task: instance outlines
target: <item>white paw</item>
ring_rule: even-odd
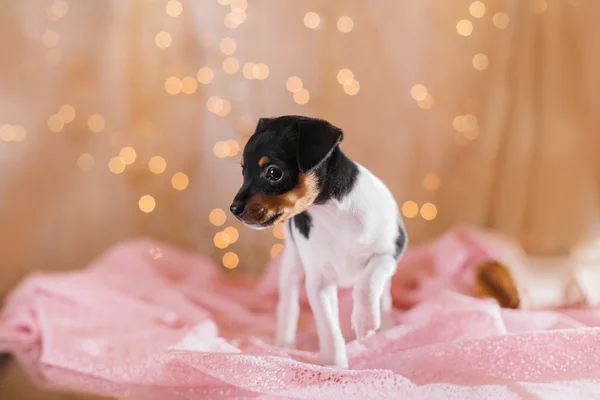
[[[322,365],[341,369],[348,369],[348,360],[346,356],[346,355],[338,357],[337,358],[337,359],[327,356],[325,356],[321,355],[321,357]]]
[[[357,339],[361,339],[366,338],[372,335],[380,328],[381,324],[381,317],[378,313],[374,313],[366,309],[355,305],[351,317],[352,327],[356,335]]]
[[[275,337],[274,344],[275,346],[287,349],[294,349],[295,347],[295,341],[288,338],[286,338],[282,337],[278,335]]]

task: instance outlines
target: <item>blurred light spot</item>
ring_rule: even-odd
[[[273,234],[276,238],[280,239],[284,239],[285,237],[285,227],[283,223],[279,223],[275,225],[273,229]]]
[[[240,150],[240,146],[238,142],[235,140],[228,140],[226,142],[228,149],[228,156],[232,157],[237,155]]]
[[[426,87],[421,84],[417,84],[412,87],[410,92],[413,99],[417,101],[424,101],[428,95],[428,91]]]
[[[473,58],[472,62],[474,67],[478,70],[481,71],[485,70],[488,66],[489,65],[489,61],[488,57],[484,54],[479,53],[481,54],[476,54]]]
[[[286,86],[287,90],[293,93],[294,93],[302,89],[303,84],[302,79],[296,76],[292,76],[288,78],[286,82]]]
[[[419,210],[419,208],[417,204],[413,201],[407,201],[403,204],[402,209],[402,213],[405,217],[409,218],[413,218],[414,217],[418,214]]]
[[[168,48],[171,44],[172,42],[172,38],[171,36],[168,32],[162,31],[155,36],[155,42],[158,48],[164,49]]]
[[[220,141],[219,141],[214,145],[213,150],[213,152],[217,158],[226,158],[229,153],[229,146],[226,142]]]
[[[217,248],[221,249],[225,249],[229,244],[229,239],[226,233],[222,232],[218,232],[214,235],[213,239],[213,243]]]
[[[423,185],[427,190],[432,191],[436,191],[439,187],[440,183],[440,179],[438,175],[432,172],[427,174],[426,174],[423,180]]]
[[[202,84],[208,84],[212,82],[214,75],[213,70],[207,67],[203,67],[198,70],[197,76],[197,80]]]
[[[224,266],[229,269],[233,269],[237,267],[239,263],[239,258],[237,254],[232,252],[228,252],[223,256],[222,261]]]
[[[492,19],[495,26],[500,29],[504,29],[508,26],[509,22],[509,18],[507,14],[503,12],[495,13]]]
[[[435,205],[431,203],[425,203],[421,208],[420,212],[423,219],[428,220],[432,220],[436,217],[437,213],[437,209]]]
[[[64,122],[62,118],[57,114],[55,114],[50,117],[47,122],[48,127],[51,131],[56,132],[60,132],[64,127]]]
[[[469,11],[472,16],[476,18],[480,18],[484,16],[486,9],[485,4],[481,1],[475,1],[469,6]]]
[[[137,157],[136,150],[131,147],[123,147],[120,151],[119,156],[122,160],[125,165],[130,165],[134,163]]]
[[[10,131],[11,140],[14,142],[20,142],[24,140],[26,136],[26,130],[23,126],[19,125],[9,127]]]
[[[154,198],[150,195],[143,195],[140,199],[138,203],[139,209],[145,213],[149,213],[153,211],[155,209],[156,203]]]
[[[226,214],[222,209],[218,208],[216,208],[211,211],[209,215],[209,220],[212,225],[219,226],[223,225],[226,221]]]
[[[232,0],[217,0],[217,2],[221,5],[225,6],[230,4]]]
[[[433,98],[430,94],[426,94],[428,95],[422,100],[417,103],[420,108],[425,109],[429,109],[432,107],[433,103]]]
[[[305,89],[303,88],[294,93],[293,98],[296,103],[302,105],[306,104],[309,101],[310,97],[310,93]]]
[[[12,139],[12,133],[11,129],[12,129],[10,125],[4,125],[0,126],[0,140],[7,142],[10,142]]]
[[[347,33],[351,31],[352,30],[354,26],[352,18],[351,18],[347,16],[343,16],[338,19],[337,23],[337,27],[339,31],[343,33]]]
[[[167,166],[166,161],[163,157],[159,156],[153,156],[150,160],[148,166],[149,164],[149,169],[152,173],[156,174],[160,174],[164,172]]]
[[[352,71],[348,68],[344,68],[344,69],[339,70],[337,76],[337,81],[342,85],[346,85],[350,83],[354,80],[354,76]]]
[[[234,53],[236,49],[236,44],[235,40],[229,37],[225,37],[227,38],[222,39],[220,43],[220,50],[223,54],[228,55],[230,55]]]
[[[58,113],[58,114],[62,119],[65,123],[69,123],[73,121],[75,117],[76,113],[74,107],[70,105],[66,104],[61,107]]]
[[[125,164],[121,158],[117,156],[113,157],[109,160],[108,167],[111,172],[115,174],[121,174],[125,169]]]
[[[262,63],[257,63],[253,69],[254,76],[255,78],[260,80],[264,80],[269,76],[270,70],[268,66],[266,64]]]
[[[63,0],[55,0],[51,7],[47,7],[46,12],[47,18],[51,21],[56,21],[61,18],[65,16],[69,10],[69,6],[67,2]]]
[[[231,75],[236,73],[239,69],[239,62],[236,58],[232,57],[228,57],[223,61],[222,66],[224,72]]]
[[[309,28],[314,29],[318,27],[320,23],[320,19],[319,15],[313,12],[309,12],[305,14],[304,19],[304,25]]]
[[[173,176],[171,180],[172,187],[177,190],[182,191],[186,189],[188,187],[189,183],[189,179],[187,175],[185,173],[181,172],[176,172]]]
[[[180,79],[176,77],[169,77],[165,82],[165,89],[168,94],[172,95],[176,95],[180,93],[182,88],[182,83]]]
[[[245,64],[243,68],[242,73],[244,77],[250,80],[253,80],[254,78],[254,71],[255,63],[251,62],[249,62]]]
[[[94,158],[91,154],[87,153],[83,153],[78,157],[77,164],[80,170],[84,171],[88,171],[92,169],[94,165]]]
[[[166,5],[166,11],[168,15],[172,17],[176,17],[180,15],[183,11],[183,7],[181,2],[177,0],[170,0]]]
[[[60,38],[60,36],[56,31],[52,30],[47,30],[43,33],[42,38],[42,40],[43,44],[47,47],[54,47],[58,45]]]
[[[273,258],[273,259],[277,257],[283,249],[284,247],[284,245],[280,243],[276,243],[271,247],[270,254],[271,258]]]
[[[91,116],[88,119],[87,123],[88,127],[92,132],[99,133],[103,131],[105,127],[105,122],[104,118],[100,115],[99,114],[95,114]]]
[[[546,0],[530,0],[530,5],[531,11],[537,14],[541,14],[545,12],[547,8],[547,4]]]
[[[232,10],[238,9],[244,11],[246,10],[248,5],[247,0],[233,0],[230,6]]]
[[[196,80],[192,77],[184,77],[181,81],[181,91],[184,93],[189,95],[194,93],[196,90],[198,85]]]
[[[472,33],[473,29],[473,26],[470,20],[462,20],[457,23],[456,28],[458,33],[462,36],[468,36]]]
[[[345,93],[351,96],[355,95],[359,92],[360,88],[360,83],[356,80],[352,80],[350,83],[343,85],[343,90],[344,88]]]
[[[234,227],[226,227],[223,232],[227,235],[228,239],[228,243],[231,244],[235,243],[238,240],[239,236],[238,230]]]

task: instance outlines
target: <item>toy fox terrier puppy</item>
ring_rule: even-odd
[[[391,324],[392,300],[390,290],[390,280],[407,245],[407,235],[397,204],[388,188],[369,170],[348,158],[339,147],[343,137],[342,130],[323,120],[300,116],[282,116],[260,119],[255,131],[244,148],[242,162],[243,183],[230,208],[232,214],[246,225],[255,229],[264,229],[285,220],[286,237],[279,270],[276,345],[288,347],[294,346],[299,314],[299,290],[304,279],[307,297],[314,316],[319,340],[320,356],[323,364],[344,368],[348,367],[347,352],[339,321],[337,287],[353,287],[353,307],[351,321],[354,332],[359,339],[367,337],[383,326]]]

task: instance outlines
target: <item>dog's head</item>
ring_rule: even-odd
[[[243,178],[243,183],[230,208],[233,215],[248,226],[257,229],[263,229],[303,212],[311,206],[319,194],[321,183],[316,171],[329,157],[343,139],[343,134],[340,129],[323,120],[298,116],[283,116],[276,118],[263,118],[259,120],[255,132],[250,138],[244,149],[241,162]]]

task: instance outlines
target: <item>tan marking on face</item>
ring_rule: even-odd
[[[283,194],[274,196],[261,194],[256,195],[249,201],[247,206],[249,210],[257,210],[256,213],[249,213],[248,217],[256,221],[246,221],[250,223],[266,221],[279,213],[283,214],[273,223],[276,223],[292,217],[303,212],[311,206],[318,195],[318,182],[316,176],[311,173],[309,174],[299,174],[298,185],[291,190]]]
[[[244,166],[244,158],[242,157],[240,161],[240,164],[243,169]]]
[[[515,309],[519,308],[520,300],[516,286],[507,267],[496,261],[491,261],[484,263],[477,267],[475,272],[476,276],[475,280],[477,289],[480,295],[484,297],[491,297],[497,300],[500,306],[506,308],[511,308]]]
[[[271,161],[268,157],[264,156],[260,158],[258,162],[258,166],[262,168],[263,167]]]

